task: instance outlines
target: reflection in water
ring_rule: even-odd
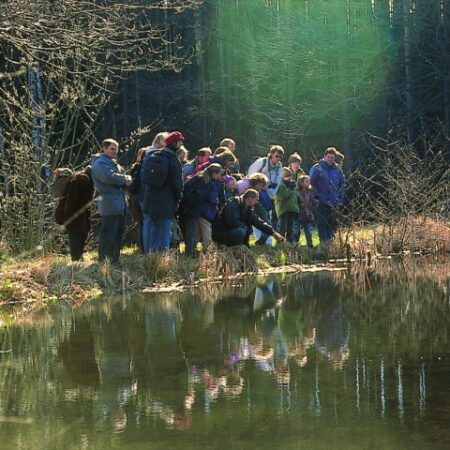
[[[0,420],[2,439],[9,447],[28,448],[46,441],[46,447],[92,448],[150,442],[163,448],[205,444],[215,447],[226,442],[238,446],[245,442],[265,447],[275,436],[280,447],[296,447],[301,441],[305,447],[364,447],[403,448],[419,442],[422,447],[444,448],[450,444],[450,434],[444,424],[449,421],[447,377],[448,373],[449,265],[446,261],[417,266],[413,261],[399,265],[389,262],[370,272],[351,271],[311,273],[292,278],[261,278],[224,289],[212,284],[190,294],[122,297],[84,305],[73,314],[61,305],[49,310],[52,322],[6,328],[0,331],[0,416],[11,420]],[[187,442],[183,432],[190,432]]]

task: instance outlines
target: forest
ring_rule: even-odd
[[[448,162],[450,158],[450,4],[444,0],[139,0],[124,2],[114,0],[3,0],[0,4],[0,244],[13,253],[38,247],[51,248],[58,230],[52,219],[54,205],[46,189],[53,170],[60,166],[82,167],[97,150],[102,139],[111,136],[121,143],[120,163],[129,168],[139,147],[149,144],[158,131],[181,129],[192,156],[202,146],[216,147],[224,136],[235,138],[241,166],[246,167],[253,156],[265,154],[270,144],[282,144],[289,154],[297,150],[303,157],[305,170],[319,159],[325,147],[333,144],[346,155],[344,169],[349,179],[349,210],[353,220],[398,220],[399,215],[436,215],[448,208]]]

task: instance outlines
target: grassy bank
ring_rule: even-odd
[[[368,260],[381,256],[405,253],[427,253],[448,252],[450,248],[450,228],[448,224],[427,219],[406,219],[395,226],[367,226],[363,224],[339,231],[333,242],[326,246],[317,245],[312,250],[302,245],[278,244],[274,246],[253,246],[249,249],[243,246],[202,252],[195,258],[186,257],[182,252],[174,250],[164,254],[140,255],[136,248],[131,247],[124,249],[119,265],[97,264],[95,251],[87,253],[82,262],[72,263],[67,255],[43,254],[39,248],[34,254],[21,255],[13,258],[3,253],[0,260],[0,305],[10,305],[39,303],[45,301],[69,301],[75,305],[106,292],[121,292],[133,290],[162,291],[187,289],[205,282],[260,273],[279,271],[291,272],[304,270],[308,266]]]

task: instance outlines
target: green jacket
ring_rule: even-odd
[[[295,213],[299,213],[299,207],[296,192],[289,187],[283,180],[278,191],[274,197],[275,209],[278,218],[285,213],[291,212]]]

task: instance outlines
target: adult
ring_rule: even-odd
[[[284,150],[282,146],[278,145],[272,145],[267,156],[263,158],[258,159],[249,167],[248,172],[249,175],[253,173],[260,172],[266,175],[269,181],[266,187],[266,190],[272,202],[272,208],[270,212],[271,222],[274,229],[278,229],[278,222],[273,205],[273,198],[279,190],[282,179],[282,161],[284,154]],[[264,234],[258,240],[258,244],[263,245],[268,239],[264,240]]]
[[[319,237],[321,243],[325,243],[332,239],[337,230],[337,210],[339,206],[343,204],[345,191],[345,178],[341,169],[336,163],[336,156],[338,152],[335,147],[329,147],[325,150],[323,159],[313,166],[310,171],[311,184],[318,196],[318,206],[316,212],[316,218]]]
[[[186,164],[182,166],[183,174],[183,179],[187,182],[187,177],[198,172],[199,171],[198,167],[201,166],[208,161],[212,154],[212,151],[210,147],[203,147],[198,150],[194,159]]]
[[[225,147],[234,154],[235,154],[236,148],[236,142],[231,138],[224,138],[219,142],[219,147]],[[238,161],[237,158],[233,165],[230,169],[230,173],[232,174],[239,173],[240,171],[240,166]]]
[[[184,139],[183,135],[179,131],[175,131],[168,134],[165,140],[165,147],[159,152],[158,157],[167,158],[167,175],[162,185],[157,188],[149,184],[144,185],[144,193],[142,206],[144,218],[143,223],[143,235],[144,253],[153,252],[160,252],[169,250],[171,235],[171,228],[177,211],[183,188],[182,169],[180,161],[175,153],[180,149]],[[154,153],[145,157],[150,158],[157,157]],[[142,170],[145,170],[145,161],[144,161]]]
[[[218,213],[220,190],[223,190],[223,184],[218,181],[223,172],[222,167],[218,163],[213,163],[204,170],[196,175],[185,184],[183,194],[183,207],[185,214],[185,231],[184,235],[186,247],[185,253],[189,256],[193,255],[198,241],[201,240],[205,251],[212,243],[212,224]]]
[[[80,261],[84,252],[85,245],[90,228],[90,206],[92,202],[94,193],[94,185],[91,173],[91,166],[87,166],[86,168],[76,173],[69,181],[65,195],[58,203],[55,213],[55,222],[61,225],[64,225],[68,232],[70,253],[72,261]]]
[[[170,134],[166,131],[162,132],[160,132],[156,134],[152,142],[151,146],[147,147],[146,148],[146,152],[147,154],[161,149],[164,148],[165,142],[165,138]]]
[[[139,247],[143,252],[143,240],[142,235],[143,217],[141,204],[143,196],[143,189],[141,188],[140,173],[143,161],[147,153],[147,147],[142,147],[137,151],[135,162],[134,162],[130,171],[132,182],[129,188],[130,199],[129,201],[130,205],[132,222],[136,231],[137,229]]]
[[[114,263],[118,261],[120,254],[124,229],[124,220],[126,212],[126,208],[125,191],[131,183],[131,177],[125,174],[124,169],[118,164],[116,160],[119,148],[118,142],[113,139],[105,139],[101,145],[102,154],[93,155],[92,162],[92,177],[99,198],[98,203],[98,209],[102,219],[99,241],[99,260],[102,261],[108,258]]]
[[[284,150],[282,146],[278,145],[272,145],[267,156],[262,158],[258,158],[248,169],[248,175],[258,172],[262,173],[267,176],[269,182],[267,186],[267,190],[271,198],[275,195],[279,188],[282,178],[282,161],[284,154]]]
[[[302,168],[301,167],[302,159],[300,155],[296,152],[292,154],[291,154],[288,159],[288,167],[292,172],[292,178],[294,182],[298,182],[297,181],[299,177],[300,176],[305,174]]]
[[[216,242],[227,246],[244,245],[249,246],[249,238],[252,232],[252,226],[253,226],[265,233],[272,236],[278,241],[284,241],[283,237],[273,229],[271,225],[261,219],[255,212],[254,207],[259,202],[259,195],[257,191],[253,189],[248,189],[243,195],[232,197],[226,204],[223,209],[219,219],[213,230],[213,237]]]

